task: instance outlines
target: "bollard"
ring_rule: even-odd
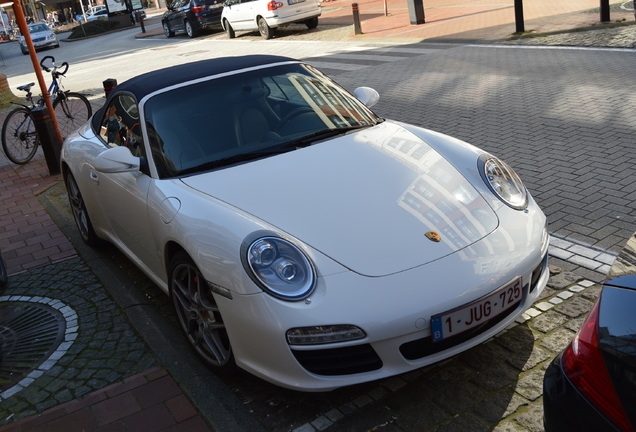
[[[414,25],[425,24],[425,14],[424,9],[423,0],[408,0],[407,3],[409,14],[410,24]]]
[[[354,29],[355,35],[363,34],[362,33],[358,7],[358,3],[353,3],[352,5],[352,9],[354,24]]]
[[[117,80],[115,79],[107,79],[103,81],[103,86],[105,93],[107,99],[109,95],[113,88],[114,89],[117,85]]]
[[[140,24],[140,26],[142,33],[146,33],[145,28],[144,22],[144,18],[139,11],[138,13],[137,11],[137,20]]]
[[[603,22],[609,22],[610,20],[610,7],[609,0],[601,0],[600,3],[600,21]],[[636,6],[635,9],[635,17],[636,15]]]
[[[41,107],[37,107],[32,110],[32,115],[36,132],[38,133],[39,141],[43,151],[47,164],[50,175],[60,174],[60,156],[62,144],[59,140],[53,124],[53,121],[46,106]]]
[[[525,33],[525,27],[523,11],[523,5],[522,0],[514,0],[515,21],[516,27],[516,33]]]

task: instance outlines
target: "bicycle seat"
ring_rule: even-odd
[[[25,85],[19,86],[18,85],[17,89],[22,91],[29,92],[32,86],[34,86],[35,83],[33,82]]]

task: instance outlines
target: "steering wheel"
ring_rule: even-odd
[[[286,114],[284,118],[281,120],[281,124],[283,125],[289,122],[293,119],[303,114],[314,114],[315,112],[312,108],[305,106],[301,107],[299,107]]]

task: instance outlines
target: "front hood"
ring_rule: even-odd
[[[383,276],[425,264],[457,251],[481,239],[497,227],[497,216],[471,184],[447,161],[422,140],[395,123],[385,122],[377,126],[288,153],[186,178],[182,181],[191,187],[234,206],[292,235],[353,271],[370,276]],[[442,240],[435,242],[425,235],[434,230]]]

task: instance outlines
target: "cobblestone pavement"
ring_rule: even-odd
[[[72,258],[55,264],[43,266],[10,277],[10,285],[0,298],[3,319],[9,314],[9,307],[23,308],[34,303],[66,313],[59,321],[64,328],[72,332],[64,339],[50,345],[56,355],[44,358],[44,366],[37,363],[32,365],[36,373],[27,379],[13,382],[10,374],[0,377],[0,418],[3,422],[36,414],[62,403],[81,398],[94,391],[99,390],[115,382],[158,365],[156,357],[127,320],[118,304],[113,300],[82,259]],[[22,334],[3,335],[3,344],[20,343]],[[18,323],[10,327],[16,332],[30,323]],[[35,323],[24,331],[36,332],[39,326]],[[3,358],[4,367],[11,358]]]

